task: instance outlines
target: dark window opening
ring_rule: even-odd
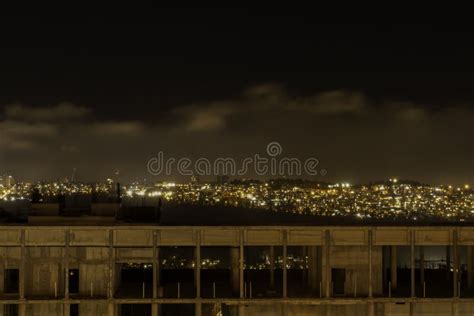
[[[7,316],[18,316],[19,314],[18,309],[18,305],[16,304],[8,304],[4,306],[4,315]]]
[[[69,283],[69,287],[68,289],[70,294],[78,294],[79,292],[79,269],[69,269],[68,275]]]
[[[183,316],[194,315],[195,313],[195,305],[193,304],[165,304],[161,305],[161,311],[160,315],[165,316]],[[203,310],[203,314],[206,312],[205,307]],[[204,304],[203,307],[205,306]]]
[[[136,315],[151,316],[151,304],[122,304],[121,306],[121,310],[120,315],[123,316],[134,316]]]
[[[19,293],[19,269],[5,269],[4,290],[5,293]]]
[[[122,297],[151,297],[153,293],[153,265],[150,263],[122,263],[120,271],[120,282],[117,294],[117,296]]]
[[[71,304],[70,307],[70,316],[79,316],[79,304]]]
[[[331,273],[333,288],[333,294],[336,295],[344,295],[345,291],[344,289],[345,285],[345,269],[341,269],[333,268]]]

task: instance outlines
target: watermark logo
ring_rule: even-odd
[[[270,142],[267,146],[267,154],[272,157],[275,157],[281,155],[283,151],[282,146],[277,142]]]
[[[326,169],[319,169],[319,160],[313,157],[303,160],[293,157],[289,157],[283,156],[283,149],[280,143],[276,142],[270,142],[266,148],[266,155],[255,154],[251,157],[247,157],[239,161],[231,157],[220,157],[214,160],[203,157],[193,160],[187,157],[176,158],[174,157],[165,157],[164,151],[160,151],[157,156],[149,159],[147,163],[147,169],[150,174],[155,176],[162,175],[171,175],[175,172],[184,176],[215,176],[219,175],[236,176],[244,176],[252,173],[259,176],[300,176],[304,175],[315,176],[319,175],[323,176],[327,174]]]

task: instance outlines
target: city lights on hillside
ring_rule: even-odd
[[[370,219],[374,220],[391,219],[417,220],[430,218],[462,221],[474,217],[474,191],[467,185],[456,188],[449,186],[430,186],[413,183],[405,183],[396,179],[390,179],[386,182],[368,185],[352,185],[348,183],[295,185],[289,182],[276,183],[272,181],[263,182],[209,183],[200,184],[196,183],[181,184],[168,182],[149,185],[136,183],[122,187],[122,194],[125,199],[156,200],[161,199],[166,203],[208,205],[257,209],[269,209],[274,211],[321,216],[349,216],[361,220]],[[11,201],[17,199],[30,199],[32,190],[38,190],[45,201],[52,200],[59,194],[79,194],[112,195],[116,193],[114,185],[109,182],[89,184],[77,183],[42,182],[34,184],[28,183],[18,183],[10,187],[0,186],[0,199]]]

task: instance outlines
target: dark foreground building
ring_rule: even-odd
[[[474,284],[473,265],[474,227],[464,226],[237,226],[165,226],[119,222],[109,215],[114,212],[113,207],[103,205],[103,214],[74,217],[60,217],[43,205],[26,224],[7,224],[0,227],[0,315],[213,315],[335,315],[472,315],[474,311]]]

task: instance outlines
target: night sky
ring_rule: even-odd
[[[167,9],[140,18],[72,17],[56,20],[26,17],[2,17],[0,25],[0,174],[12,174],[19,180],[47,180],[68,177],[76,167],[76,179],[85,181],[104,180],[118,170],[123,181],[138,179],[189,181],[186,177],[175,175],[154,177],[147,174],[146,161],[162,150],[166,156],[197,158],[233,157],[238,160],[257,153],[264,155],[267,143],[277,141],[282,145],[284,156],[301,158],[316,157],[328,175],[310,178],[317,181],[367,182],[395,177],[431,183],[458,184],[470,183],[473,178],[474,64],[473,34],[465,26],[421,25],[317,25],[318,16],[241,9],[223,10],[197,10]]]

